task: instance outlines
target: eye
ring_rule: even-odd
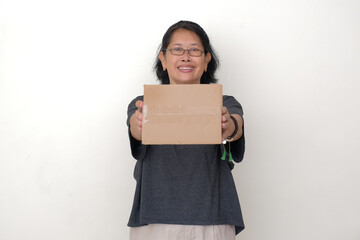
[[[190,51],[196,53],[202,51],[196,48],[191,48]]]
[[[177,47],[171,49],[176,52],[180,52],[184,49]]]

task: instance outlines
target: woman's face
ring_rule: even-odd
[[[202,75],[207,68],[207,66],[211,59],[211,53],[203,53],[200,57],[190,56],[187,50],[182,56],[173,55],[170,50],[166,50],[165,54],[161,51],[158,56],[162,64],[163,68],[167,69],[170,81],[170,84],[200,84],[200,80]],[[178,48],[182,48],[186,50],[191,49],[198,49],[204,51],[204,48],[199,37],[193,32],[185,29],[180,28],[173,33],[169,44],[167,49]]]

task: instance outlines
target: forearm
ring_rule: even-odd
[[[237,122],[237,131],[232,141],[236,141],[236,140],[240,139],[243,133],[242,128],[243,124],[243,120],[241,116],[237,114],[231,114],[231,116],[233,116]],[[232,132],[233,134],[236,129],[235,128],[235,123],[232,123],[231,130],[232,128]]]
[[[142,139],[142,133],[141,128],[138,123],[138,117],[136,113],[135,113],[131,116],[130,121],[130,132],[131,134],[136,140],[141,141]]]

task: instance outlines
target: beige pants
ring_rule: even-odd
[[[158,224],[148,224],[150,225],[139,227],[134,227],[130,228],[130,240],[235,240],[235,227],[230,225],[213,225],[209,226],[189,225],[180,225]]]

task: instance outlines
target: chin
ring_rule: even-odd
[[[173,82],[176,84],[200,84],[200,80],[186,79],[180,79],[182,80],[177,80]]]

